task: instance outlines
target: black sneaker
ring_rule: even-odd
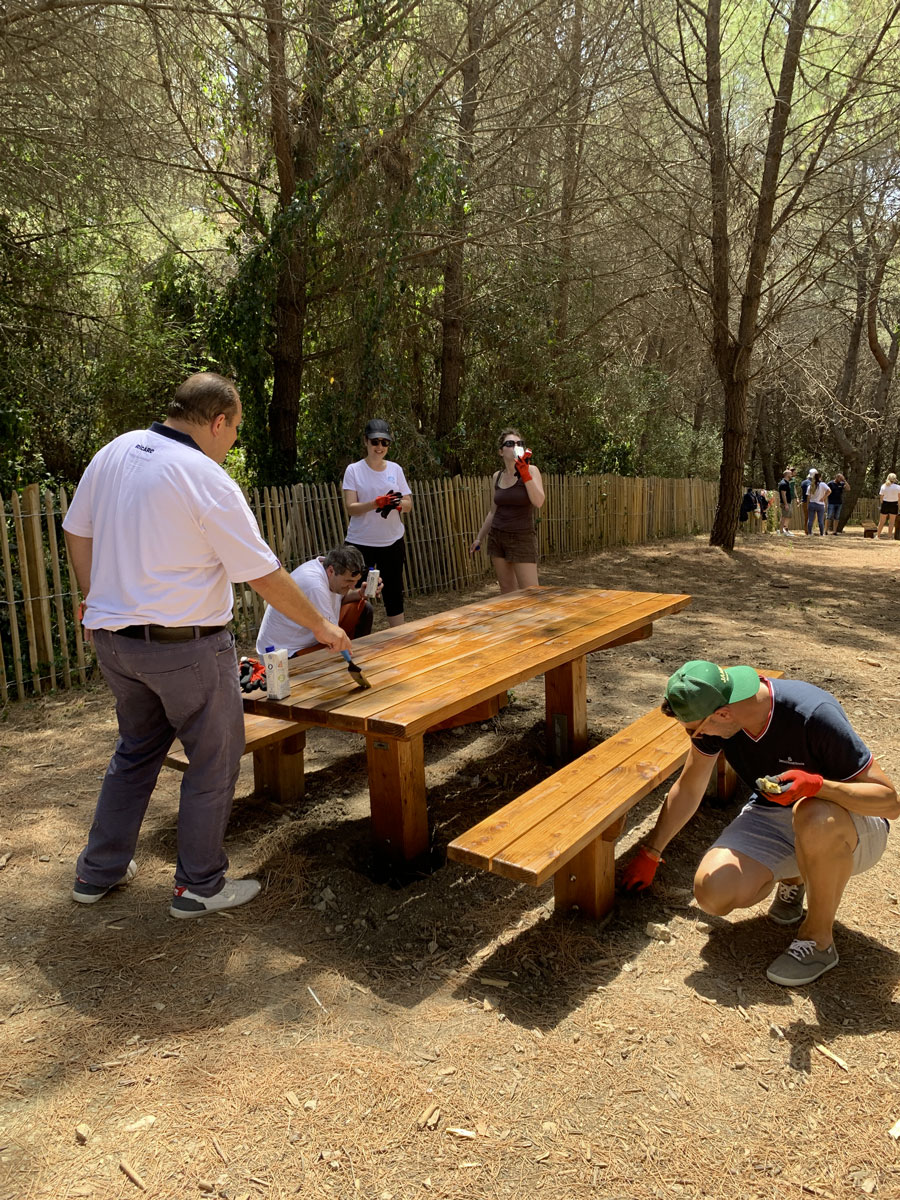
[[[222,911],[245,904],[254,898],[262,888],[258,880],[239,880],[235,881],[226,879],[223,888],[213,896],[206,897],[198,895],[185,887],[176,887],[169,911],[170,916],[183,919],[198,917],[208,913]]]
[[[77,877],[72,892],[72,899],[83,904],[94,904],[113,889],[127,885],[136,875],[138,868],[135,861],[131,860],[128,865],[124,876],[114,883],[109,885],[94,885],[84,881]]]

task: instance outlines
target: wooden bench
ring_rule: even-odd
[[[267,792],[281,803],[290,804],[302,799],[305,790],[304,771],[305,726],[290,720],[244,712],[245,753],[253,753],[255,793]],[[187,769],[188,759],[180,743],[176,739],[165,761],[165,765],[182,772]]]
[[[537,887],[553,876],[555,907],[561,911],[576,907],[590,917],[601,918],[611,909],[614,898],[615,843],[622,832],[630,809],[684,765],[691,744],[682,725],[656,708],[491,815],[448,845],[447,857]],[[730,794],[737,778],[720,755],[715,777],[718,794]],[[779,677],[782,672],[766,672],[771,677]]]

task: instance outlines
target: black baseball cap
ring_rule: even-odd
[[[386,438],[392,441],[392,435],[389,426],[386,421],[379,419],[371,419],[365,426],[364,436],[368,440],[374,437]]]

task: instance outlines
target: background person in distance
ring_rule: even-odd
[[[492,478],[493,501],[475,541],[470,545],[470,554],[477,552],[487,537],[487,551],[492,560],[502,594],[538,585],[538,543],[534,515],[544,504],[545,498],[540,471],[532,464],[522,436],[514,427],[503,431],[498,440],[498,451],[504,465]]]
[[[383,588],[383,599],[389,627],[404,624],[403,570],[405,561],[405,531],[401,515],[412,511],[412,496],[402,468],[387,457],[393,436],[387,422],[378,418],[368,421],[364,432],[366,456],[346,468],[342,482],[343,501],[349,520],[346,540],[362,553],[366,567],[379,569]]]

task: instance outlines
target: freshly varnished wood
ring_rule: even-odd
[[[373,837],[383,856],[390,861],[409,861],[427,852],[429,841],[427,810],[424,802],[425,786],[423,741],[420,736],[407,741],[379,736],[366,737],[366,745]]]
[[[467,831],[448,845],[448,857],[537,887],[553,876],[556,905],[563,909],[576,908],[598,919],[611,909],[614,897],[615,842],[624,830],[627,814],[632,807],[685,763],[691,740],[681,724],[654,709]],[[732,789],[737,779],[720,754],[715,777],[719,789]],[[783,672],[770,670],[768,677],[779,678]]]
[[[550,745],[556,740],[561,759],[582,753],[587,743],[585,655],[649,635],[655,619],[682,610],[690,601],[689,595],[565,588],[532,588],[481,601],[368,636],[354,644],[354,658],[373,686],[365,692],[355,686],[338,655],[325,649],[306,655],[290,664],[291,696],[274,702],[255,695],[245,698],[245,707],[254,712],[366,736],[373,826],[377,842],[389,857],[414,858],[428,847],[428,827],[421,737],[431,729],[456,725],[519,683],[545,674]]]

